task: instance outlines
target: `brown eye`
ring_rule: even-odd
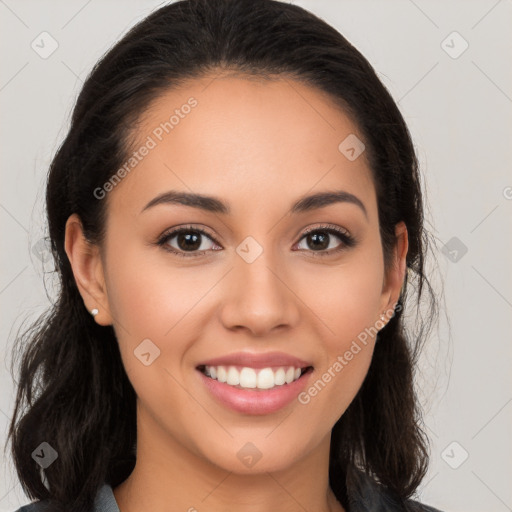
[[[329,244],[331,235],[326,232],[317,231],[309,234],[305,237],[308,247],[314,250],[325,250],[329,248]]]
[[[189,257],[199,256],[212,248],[208,245],[208,240],[215,244],[215,242],[207,232],[199,228],[194,228],[184,227],[172,231],[163,235],[157,243],[172,253],[180,256]]]
[[[180,250],[191,251],[198,250],[201,245],[201,238],[203,235],[195,233],[190,232],[188,233],[179,233],[171,238],[176,238],[177,244]]]
[[[354,246],[355,244],[355,239],[345,231],[339,228],[330,226],[326,226],[308,230],[301,239],[305,241],[306,247],[300,250],[312,251],[317,256],[329,255]],[[337,238],[342,242],[337,244],[333,242],[333,238]]]

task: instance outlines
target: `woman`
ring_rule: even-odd
[[[100,60],[85,83],[74,110],[70,130],[51,165],[47,188],[49,232],[62,290],[55,306],[27,336],[10,435],[15,466],[26,494],[40,501],[19,510],[122,511],[198,510],[435,511],[411,498],[428,468],[428,452],[412,378],[423,336],[408,340],[402,320],[408,276],[418,279],[418,301],[427,287],[433,319],[436,303],[423,269],[427,244],[417,163],[409,133],[397,107],[365,58],[328,24],[299,7],[270,0],[186,0],[162,7],[136,26]]]

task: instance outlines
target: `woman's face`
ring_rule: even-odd
[[[375,192],[358,128],[324,94],[290,79],[267,81],[230,76],[197,79],[178,90],[171,90],[154,102],[137,127],[134,160],[127,160],[126,175],[105,193],[108,209],[106,240],[97,261],[97,287],[90,281],[86,304],[99,309],[98,323],[114,325],[125,369],[138,397],[139,446],[154,443],[164,459],[168,446],[237,473],[278,470],[289,466],[327,442],[332,428],[354,398],[368,371],[381,314],[392,311],[403,280],[406,234],[398,239],[395,268],[385,275]],[[233,384],[237,375],[229,366],[242,370],[244,385],[258,384],[259,372],[266,367],[259,382],[263,389],[230,385],[203,375],[201,366],[214,359],[221,360],[214,370],[222,381],[222,365]],[[280,384],[291,366],[310,369],[294,383]],[[193,194],[216,199],[171,201],[171,194]],[[304,199],[319,194],[334,194],[321,201]],[[162,237],[179,228],[187,228],[181,235]],[[235,353],[249,356],[247,360],[232,358]],[[275,358],[276,353],[302,362]],[[269,360],[250,359],[269,354]],[[341,230],[341,237],[328,229]]]

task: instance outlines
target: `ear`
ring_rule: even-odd
[[[99,247],[89,242],[84,235],[81,221],[77,214],[73,214],[67,219],[65,230],[65,250],[71,265],[75,280],[79,291],[86,307],[89,312],[94,309],[98,309],[98,313],[94,318],[97,323],[104,326],[112,324],[111,316],[105,283],[102,260]]]
[[[395,234],[396,240],[393,252],[391,265],[386,274],[384,280],[382,293],[381,310],[380,314],[386,315],[386,322],[391,317],[400,296],[401,289],[405,278],[406,270],[406,257],[408,249],[408,234],[405,222],[401,221],[395,225]]]

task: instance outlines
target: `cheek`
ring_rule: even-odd
[[[124,246],[122,253],[113,243],[110,249],[112,254],[123,254],[109,265],[107,285],[110,309],[115,321],[122,326],[120,335],[129,333],[129,338],[151,337],[162,340],[172,337],[173,330],[180,328],[178,324],[194,307],[201,297],[205,295],[215,282],[215,277],[207,272],[199,272],[191,268],[181,267],[174,262],[168,262],[158,248],[150,249]]]
[[[111,254],[123,254],[109,265],[107,284],[110,308],[114,319],[115,329],[125,370],[138,395],[147,397],[150,403],[154,395],[174,400],[182,398],[169,394],[169,386],[183,380],[183,367],[190,368],[190,349],[203,332],[203,327],[212,313],[213,290],[224,272],[211,266],[188,266],[162,254],[161,249],[149,250],[123,244],[123,252],[111,242]],[[152,361],[154,353],[158,356],[148,366],[144,365],[142,354],[148,353],[147,359]]]
[[[375,258],[368,260],[359,257],[357,262],[333,272],[321,279],[316,278],[309,288],[317,290],[312,297],[313,309],[327,328],[322,328],[324,356],[321,366],[317,368],[309,386],[299,398],[299,402],[308,410],[309,414],[304,417],[304,428],[315,429],[315,419],[321,418],[330,429],[344,413],[357,394],[366,376],[371,362],[377,330],[375,324],[378,319],[379,303],[383,273]]]
[[[371,362],[377,330],[375,325],[379,317],[384,269],[378,244],[374,244],[348,257],[340,266],[325,268],[311,276],[304,283],[304,289],[308,291],[308,305],[321,320],[324,355],[321,366],[315,373],[315,377],[299,402],[309,409],[311,418],[323,418],[329,425],[333,425],[344,412],[356,395],[364,380]]]
[[[111,265],[108,282],[109,300],[122,360],[129,379],[145,407],[152,403],[154,415],[165,404],[175,409],[187,408],[187,393],[181,393],[177,383],[182,381],[180,366],[189,345],[198,336],[188,320],[193,317],[199,299],[212,287],[213,282],[199,281],[192,271],[164,266],[139,249],[131,250],[125,246],[121,258]]]
[[[301,428],[314,432],[318,427],[318,423],[322,422],[326,431],[330,430],[345,412],[357,394],[366,376],[370,364],[373,351],[373,345],[356,342],[355,344],[349,344],[346,351],[341,351],[329,361],[327,365],[315,371],[315,378],[310,380],[310,384],[303,392],[298,395],[298,401],[307,413],[302,415]]]
[[[322,268],[309,275],[303,283],[303,289],[307,291],[307,304],[322,322],[325,327],[325,339],[329,346],[329,350],[338,352],[344,351],[346,346],[360,334],[375,324],[379,317],[383,277],[383,267],[377,257],[366,257],[363,253],[359,252],[338,267]]]

